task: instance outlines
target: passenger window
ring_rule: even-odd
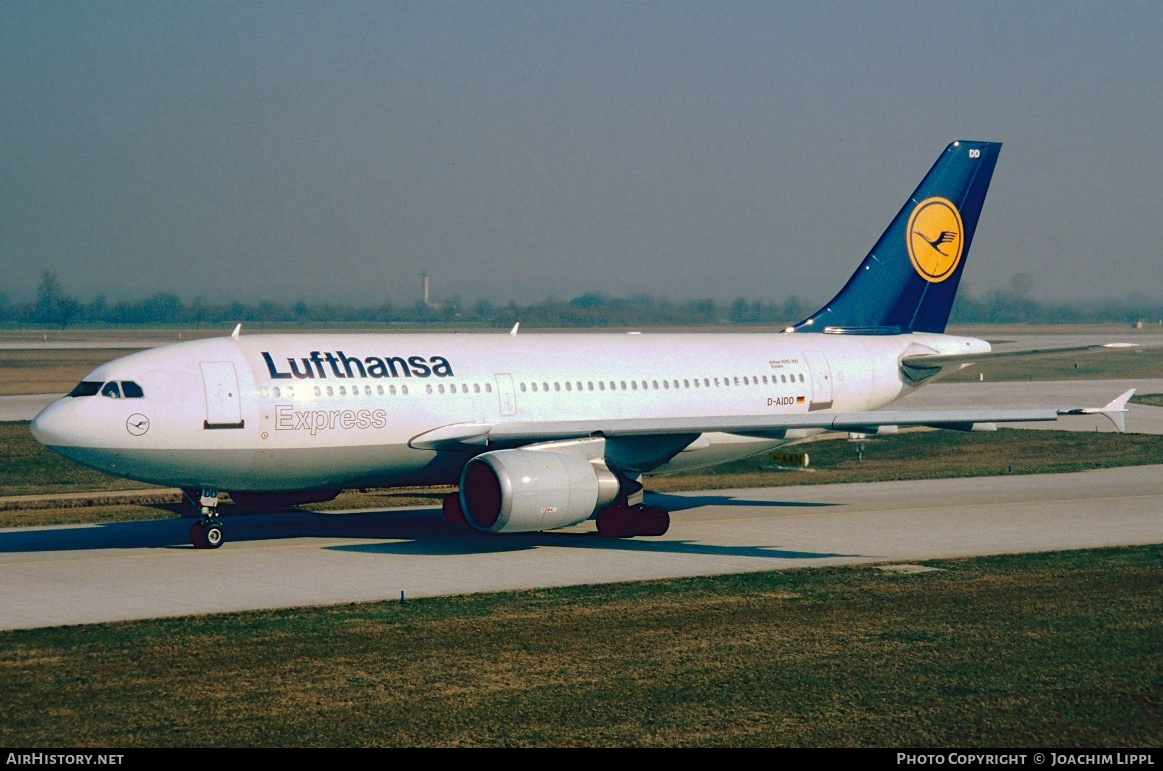
[[[104,385],[101,391],[101,395],[112,398],[121,398],[121,393],[118,384],[114,381],[110,381]]]

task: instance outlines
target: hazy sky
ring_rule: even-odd
[[[589,2],[63,2],[0,0],[0,293],[28,300],[46,268],[83,301],[105,292],[111,301],[171,290],[184,298],[412,303],[419,295],[421,270],[431,273],[434,296],[523,302],[599,291],[618,296],[644,292],[670,297],[825,298],[841,286],[949,140],[995,140],[1005,143],[964,277],[971,292],[1006,286],[1015,273],[1030,273],[1038,300],[1163,295],[1163,3]]]

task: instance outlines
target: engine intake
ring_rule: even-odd
[[[489,452],[475,457],[466,464],[460,479],[460,501],[467,520],[478,530],[493,533],[531,532],[567,527],[584,521],[617,499],[620,487],[617,477],[603,464],[591,461],[582,454],[547,450],[514,449]]]

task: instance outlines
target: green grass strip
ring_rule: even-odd
[[[942,571],[899,575],[870,567],[815,569],[342,606],[0,633],[0,745],[50,747],[223,746],[732,746],[1123,747],[1159,746],[1163,734],[1163,547],[1149,547],[993,557],[926,563]]]

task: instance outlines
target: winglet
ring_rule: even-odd
[[[509,334],[514,337],[517,335],[520,323],[521,322],[516,322],[512,328]]]
[[[1128,410],[1126,406],[1129,400],[1134,394],[1136,389],[1130,389],[1103,407],[1099,408],[1082,408],[1071,410],[1060,410],[1058,414],[1065,415],[1088,414],[1100,414],[1109,419],[1120,433],[1125,432],[1125,415]]]
[[[238,323],[231,334],[231,338],[238,338],[241,328],[241,323]]]

